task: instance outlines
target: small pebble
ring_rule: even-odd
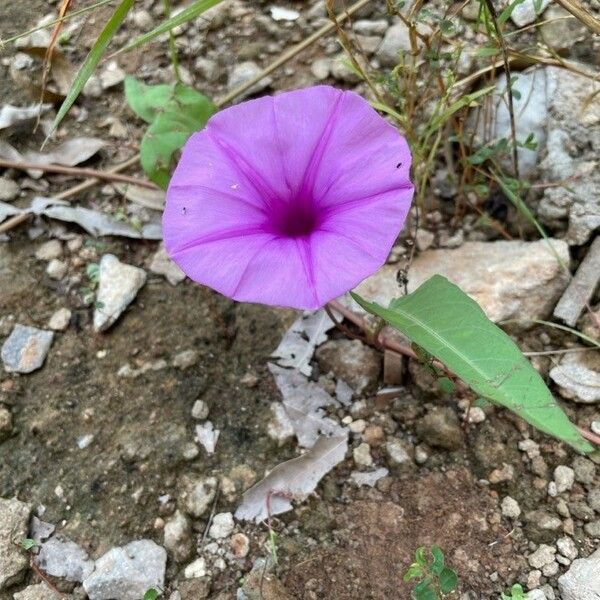
[[[209,413],[209,408],[206,402],[200,400],[196,400],[192,408],[192,412],[191,413],[193,418],[197,420],[204,420],[208,417]]]
[[[515,519],[519,517],[521,513],[521,509],[517,501],[513,498],[507,495],[503,500],[501,504],[502,515],[508,518]]]
[[[567,558],[572,561],[577,558],[578,554],[578,550],[573,540],[569,537],[565,536],[557,540],[556,544],[558,551],[562,556]]]
[[[57,310],[50,318],[48,322],[48,327],[55,331],[62,331],[66,330],[70,322],[71,317],[72,313],[69,309],[64,307]]]
[[[197,351],[190,349],[181,352],[174,356],[172,364],[173,366],[182,370],[185,370],[191,367],[197,363],[199,357]]]
[[[360,434],[364,432],[366,427],[366,422],[362,419],[357,419],[349,424],[348,429],[353,433]]]
[[[63,253],[62,243],[58,240],[49,240],[41,245],[35,252],[35,256],[38,260],[42,260],[49,261],[53,259],[57,259],[61,257]]]
[[[235,526],[232,513],[226,512],[228,513],[219,513],[215,515],[209,530],[208,535],[213,539],[222,539],[231,535]]]
[[[554,471],[554,480],[556,483],[556,490],[558,494],[559,494],[572,489],[575,479],[575,473],[572,468],[562,465],[557,467]]]
[[[353,450],[353,455],[354,461],[357,466],[362,466],[367,467],[372,466],[373,462],[372,456],[370,452],[370,446],[363,442],[357,447]]]
[[[250,547],[250,543],[249,539],[245,534],[241,533],[236,533],[231,538],[230,545],[232,553],[235,558],[239,559],[244,558],[248,555]]]
[[[200,557],[185,567],[184,572],[184,577],[187,579],[191,579],[203,577],[207,574],[206,566],[206,562],[204,558]]]
[[[57,259],[53,259],[49,261],[46,270],[46,272],[49,277],[55,280],[60,280],[64,278],[67,273],[68,269],[68,265],[64,261]]]

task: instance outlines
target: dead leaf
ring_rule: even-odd
[[[389,473],[388,469],[382,467],[373,471],[363,472],[355,471],[351,473],[351,478],[355,483],[356,485],[361,486],[365,485],[370,487],[374,487],[377,482],[381,479],[387,476]]]
[[[320,437],[311,449],[303,455],[285,462],[277,466],[262,480],[244,493],[242,502],[236,511],[235,518],[245,520],[254,520],[258,523],[272,516],[286,512],[292,509],[291,499],[301,502],[314,490],[321,479],[325,475],[344,459],[348,446],[347,435],[330,437]]]
[[[34,105],[27,107],[18,107],[6,104],[0,108],[0,130],[4,129],[29,120],[37,119],[39,115],[47,111],[51,108],[51,104]]]
[[[96,138],[81,137],[66,141],[53,150],[45,153],[33,151],[28,151],[23,154],[6,142],[0,140],[0,157],[15,161],[30,162],[41,165],[55,164],[72,167],[77,165],[87,160],[97,153],[100,149],[106,145],[106,141]],[[28,169],[27,172],[30,177],[38,179],[43,175],[43,171],[36,169]]]
[[[153,210],[164,211],[165,198],[166,194],[164,190],[154,190],[134,185],[120,184],[115,186],[118,191],[127,199],[134,203]]]
[[[106,236],[111,235],[138,239],[161,240],[162,236],[161,223],[157,221],[146,224],[139,230],[102,212],[78,206],[72,206],[67,202],[55,198],[35,197],[29,207],[24,209],[18,209],[0,202],[0,222],[7,217],[15,214],[28,213],[39,215],[66,222],[76,223],[93,236]],[[7,206],[13,211],[8,213]]]
[[[284,335],[279,345],[270,357],[278,358],[277,363],[283,367],[290,367],[298,370],[306,376],[310,376],[312,372],[310,362],[316,348],[327,340],[326,332],[335,326],[333,322],[325,311],[322,309],[315,312],[306,312],[296,320]]]
[[[321,434],[341,436],[347,434],[347,429],[326,415],[323,409],[328,406],[339,406],[335,399],[315,383],[310,381],[299,372],[291,369],[285,369],[269,362],[269,368],[283,397],[283,406],[297,437],[299,445],[308,448],[312,447]]]

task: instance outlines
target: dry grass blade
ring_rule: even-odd
[[[577,0],[554,0],[578,19],[592,31],[597,34],[600,34],[600,21],[596,18]]]

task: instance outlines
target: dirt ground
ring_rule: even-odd
[[[114,546],[147,537],[163,543],[159,520],[173,514],[184,476],[222,476],[243,465],[261,478],[266,470],[297,454],[293,445],[280,446],[266,435],[271,403],[280,397],[267,367],[269,357],[294,317],[293,312],[235,303],[187,280],[175,287],[153,275],[127,311],[108,333],[92,333],[92,307],[82,304],[79,286],[51,280],[33,254],[49,232],[32,241],[23,227],[0,245],[0,336],[3,341],[15,322],[44,327],[56,309],[67,306],[73,313],[68,331],[56,335],[44,367],[28,376],[0,373],[0,403],[10,408],[14,421],[13,436],[0,444],[0,497],[14,497],[32,503],[44,520],[55,524],[96,558]],[[508,584],[523,579],[529,569],[524,555],[530,548],[529,524],[516,527],[501,514],[500,500],[510,493],[526,512],[549,507],[543,475],[531,471],[517,446],[527,428],[501,411],[489,409],[486,423],[464,430],[462,446],[456,451],[433,450],[426,464],[397,467],[373,489],[358,488],[347,480],[353,464],[350,457],[325,478],[314,497],[276,522],[280,560],[276,573],[294,599],[361,600],[408,599],[410,591],[401,578],[418,546],[441,545],[449,563],[460,575],[460,591],[473,600],[495,598]],[[404,389],[387,405],[368,396],[366,420],[391,421],[397,434],[416,444],[415,422],[430,407],[450,403],[413,389]],[[97,239],[84,235],[84,249],[89,263],[110,251],[129,264],[146,266],[158,244],[119,238]],[[211,598],[234,598],[237,585],[257,557],[266,555],[267,527],[246,526],[252,545],[246,563],[225,569],[213,577]],[[104,98],[84,100],[88,116],[84,123],[68,122],[69,136],[79,132],[107,135],[99,122],[109,109],[122,116],[133,135],[140,131],[125,110],[119,89]],[[195,425],[189,414],[197,398],[207,402],[213,424],[221,431],[216,454],[188,458]],[[46,1],[26,0],[0,5],[0,36],[5,37],[23,30],[51,8]],[[189,349],[199,352],[199,362],[184,370],[171,366],[130,378],[117,375],[124,365],[140,366],[163,358],[169,365],[176,354]],[[531,437],[540,443],[548,472],[573,458],[564,446],[530,431]],[[0,70],[0,103],[32,101],[13,84],[6,69]],[[114,143],[92,167],[108,166],[128,153],[127,141]],[[490,485],[489,474],[505,462],[514,468],[513,478]],[[300,63],[292,63],[296,72],[282,76],[276,85],[283,87],[308,78]],[[593,543],[579,527],[573,532],[583,556],[592,550]],[[241,497],[219,499],[216,512],[234,510]],[[170,559],[167,581],[175,582],[182,567]],[[96,189],[78,200],[102,205],[103,199]],[[74,182],[55,177],[54,192]],[[193,524],[200,537],[208,520],[204,517]],[[137,54],[126,68],[133,73],[143,55]],[[94,440],[82,450],[77,441],[89,434]],[[159,50],[153,49],[143,58],[152,60]],[[20,144],[37,144],[39,135]],[[582,408],[579,419],[592,412]],[[38,581],[32,572],[26,581]]]

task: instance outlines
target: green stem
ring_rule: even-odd
[[[170,58],[174,73],[176,79],[178,83],[182,83],[181,76],[179,66],[179,62],[177,50],[175,37],[172,31],[173,30],[169,30],[169,48]],[[165,16],[168,20],[171,14],[171,0],[163,0],[163,4],[165,9]]]

